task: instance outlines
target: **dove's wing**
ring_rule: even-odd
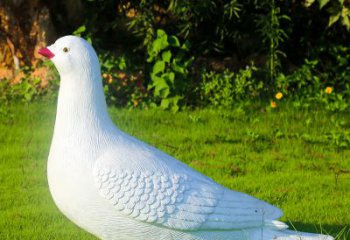
[[[264,202],[245,194],[233,191],[223,187],[164,153],[147,145],[139,145],[127,144],[126,148],[119,146],[118,152],[110,152],[101,156],[94,166],[94,176],[96,185],[102,197],[106,198],[121,213],[137,220],[179,230],[226,229],[238,229],[265,225],[283,215],[280,210]],[[133,161],[132,156],[139,160]]]

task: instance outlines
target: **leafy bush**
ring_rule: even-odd
[[[183,106],[213,106],[226,107],[258,97],[264,100],[270,96],[270,110],[283,101],[293,101],[294,105],[307,107],[312,103],[320,104],[328,111],[345,111],[349,108],[350,88],[349,78],[350,74],[350,48],[346,45],[349,38],[349,1],[314,0],[298,1],[263,0],[259,1],[253,0],[242,1],[230,0],[219,2],[213,0],[193,1],[160,0],[136,1],[89,0],[82,3],[80,17],[68,24],[61,18],[62,12],[58,13],[52,9],[66,9],[63,3],[55,1],[49,7],[58,33],[82,36],[95,46],[100,58],[104,88],[107,100],[110,105],[134,107],[150,107],[155,106],[176,111]],[[29,102],[42,97],[54,96],[54,90],[58,85],[53,82],[48,89],[43,89],[38,78],[29,77],[32,69],[20,69],[26,73],[21,82],[14,84],[0,81],[0,102],[21,101]],[[200,65],[199,58],[209,65]],[[332,92],[325,92],[326,88],[331,88]],[[244,69],[251,62],[255,64]],[[277,98],[277,93],[284,97]]]
[[[136,13],[131,17],[128,13],[130,19],[129,26],[137,36],[142,38],[144,46],[148,46],[156,33],[156,29],[160,28],[164,29],[168,32],[176,33],[180,37],[198,43],[195,48],[204,53],[213,52],[222,52],[226,41],[231,39],[237,32],[235,23],[239,16],[239,12],[241,8],[241,4],[236,0],[225,1],[219,4],[215,0],[192,1],[183,1],[169,0],[163,1],[155,0],[145,1],[140,1],[130,2],[124,5],[128,12],[132,11]],[[204,38],[201,36],[207,36]]]
[[[318,63],[317,59],[313,61],[305,60],[305,63],[300,67],[295,70],[295,71],[288,75],[284,75],[283,73],[279,74],[276,79],[276,84],[277,90],[284,93],[284,94],[304,99],[310,97],[315,97],[315,94],[319,93],[322,85],[319,77],[315,74],[316,70],[316,66]]]
[[[350,30],[350,10],[349,5],[348,7],[349,2],[342,0],[337,1],[323,0],[318,0],[319,6],[320,9],[325,8],[327,8],[327,12],[328,10],[330,17],[329,15],[328,25],[329,27],[333,25],[338,22],[349,30]],[[309,7],[314,4],[315,0],[308,0],[304,3],[306,7]]]
[[[233,104],[252,97],[255,97],[260,94],[263,88],[263,81],[258,81],[253,77],[253,73],[257,70],[254,66],[248,66],[244,69],[240,69],[238,73],[235,73],[227,69],[220,73],[212,71],[208,72],[204,70],[202,74],[201,97],[202,100],[205,105],[211,105],[221,107],[229,107],[233,105]]]
[[[148,92],[143,83],[144,78],[142,70],[137,69],[130,63],[128,58],[124,55],[117,57],[113,54],[107,52],[103,54],[99,55],[103,80],[104,88],[106,99],[108,104],[118,106],[122,106],[137,107],[141,105],[146,105],[148,96]]]
[[[268,51],[267,57],[268,55],[267,66],[269,79],[271,83],[275,81],[276,76],[281,67],[280,57],[286,57],[286,55],[280,48],[280,44],[284,42],[287,38],[286,32],[282,26],[282,22],[290,19],[287,15],[281,14],[281,10],[277,5],[275,0],[270,0],[268,1],[262,1],[261,5],[265,8],[269,9],[268,14],[262,14],[258,17],[256,22],[262,41],[265,45],[265,47]]]
[[[58,93],[58,87],[59,85],[57,73],[53,68],[52,64],[48,62],[44,64],[46,70],[48,74],[46,75],[49,80],[46,85],[42,85],[42,79],[38,77],[32,75],[33,71],[32,69],[26,68],[21,69],[17,75],[19,82],[13,83],[8,79],[0,79],[0,116],[4,115],[9,122],[13,117],[9,110],[8,106],[14,102],[28,103],[39,100],[53,101],[57,97]]]
[[[348,77],[350,76],[350,66],[348,68],[346,54],[338,54],[335,61],[339,63],[335,66],[329,66],[325,67],[323,61],[323,67],[318,60],[311,60],[313,61],[305,60],[304,64],[289,75],[279,74],[276,80],[276,84],[277,90],[289,96],[289,99],[294,102],[294,106],[301,107],[307,107],[311,104],[319,104],[327,110],[332,112],[339,111],[346,111],[350,105],[346,102],[350,94],[350,89],[348,81]]]
[[[148,57],[147,62],[151,63],[150,78],[150,83],[147,89],[152,90],[153,98],[153,104],[161,107],[164,109],[172,109],[173,111],[177,111],[183,103],[181,103],[185,96],[188,84],[191,80],[189,77],[189,69],[193,61],[193,57],[187,57],[186,54],[191,46],[187,40],[183,45],[175,35],[168,36],[164,30],[158,29],[157,32],[156,37],[148,46]]]
[[[17,102],[31,102],[40,98],[53,99],[57,96],[58,84],[59,86],[57,72],[52,68],[52,64],[48,63],[45,65],[48,69],[49,75],[46,76],[50,79],[46,87],[41,84],[42,80],[38,77],[31,76],[32,69],[22,69],[23,76],[18,83],[12,83],[6,79],[0,80],[0,105],[7,105],[14,101]]]
[[[320,60],[318,66],[317,71],[321,78],[326,81],[328,85],[333,86],[338,92],[343,94],[347,97],[350,97],[350,84],[349,80],[350,74],[350,46],[340,45],[336,44],[338,45],[334,45],[317,49],[317,54]]]

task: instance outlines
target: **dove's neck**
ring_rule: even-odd
[[[72,74],[65,74],[61,75],[61,81],[58,100],[56,120],[55,124],[54,137],[69,138],[76,136],[80,138],[82,134],[92,134],[100,132],[104,128],[110,127],[112,122],[107,111],[107,107],[104,95],[102,83],[99,71],[94,71],[98,73],[93,73],[90,71],[82,71]]]

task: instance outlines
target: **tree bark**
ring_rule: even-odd
[[[41,47],[45,46],[53,41],[56,36],[55,29],[52,23],[49,9],[42,0],[2,0],[0,3],[0,78],[14,78],[19,71],[20,68],[24,66],[36,66],[38,62],[37,50]]]

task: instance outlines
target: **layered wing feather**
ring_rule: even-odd
[[[142,171],[125,168],[119,169],[111,168],[108,164],[104,165],[101,158],[94,168],[95,183],[101,195],[108,200],[117,210],[133,219],[174,229],[183,230],[203,230],[208,229],[213,230],[217,229],[220,230],[237,229],[262,226],[274,219],[279,218],[282,214],[280,210],[264,202],[245,194],[229,190],[203,176],[201,180],[198,176],[192,177],[186,173],[172,173],[160,171]],[[108,158],[107,162],[112,161]]]

